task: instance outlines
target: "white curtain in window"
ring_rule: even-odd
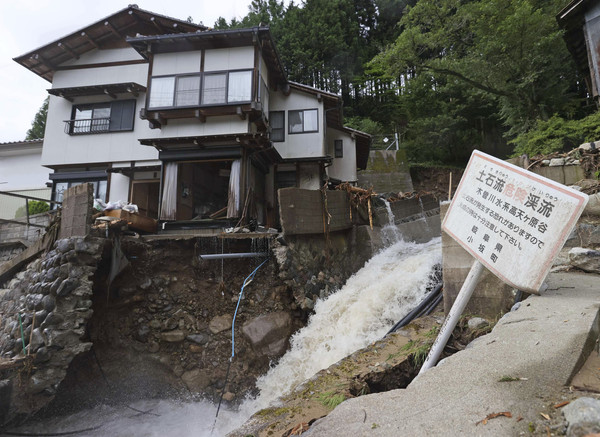
[[[241,71],[237,72],[229,72],[228,102],[236,102],[249,101],[251,100],[252,82],[252,71]]]
[[[169,107],[173,106],[173,102],[175,82],[175,77],[160,77],[158,78],[152,78],[151,82],[149,106],[150,108],[159,107]]]
[[[176,98],[175,96],[176,106],[190,106],[199,104],[200,88],[200,76],[184,76],[178,78],[177,83]]]
[[[203,104],[216,104],[225,103],[226,77],[226,73],[220,74],[208,74],[204,76],[203,95]]]
[[[163,195],[161,207],[161,220],[176,220],[177,191],[178,163],[166,163],[163,189]]]
[[[231,168],[229,183],[229,193],[228,197],[227,216],[229,218],[234,218],[239,217],[240,213],[240,190],[241,168],[241,159],[233,161]]]
[[[305,110],[304,113],[304,132],[318,131],[318,112],[315,108],[314,110]]]

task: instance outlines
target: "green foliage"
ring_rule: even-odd
[[[370,66],[400,78],[401,92],[399,99],[407,125],[406,131],[410,160],[427,160],[457,163],[464,162],[474,147],[502,156],[505,142],[502,135],[513,136],[529,131],[540,120],[547,120],[551,113],[570,115],[579,111],[573,92],[581,92],[572,62],[555,19],[556,14],[564,4],[564,0],[541,1],[537,0],[420,0],[402,16],[399,24],[403,31],[393,43],[371,61]]]
[[[37,214],[49,211],[50,208],[48,203],[42,201],[30,200],[28,203],[29,209],[29,215]],[[15,213],[15,218],[23,217],[26,215],[25,210],[25,204],[23,206],[17,209]]]
[[[474,147],[502,158],[510,154],[514,143],[507,141],[525,134],[538,126],[538,120],[549,121],[552,113],[570,120],[587,115],[584,104],[587,96],[564,42],[555,17],[568,0],[381,0],[304,0],[298,4],[281,0],[252,0],[245,18],[228,20],[220,16],[214,28],[223,29],[264,25],[270,28],[287,75],[289,79],[341,95],[349,126],[374,134],[376,147],[382,136],[398,131],[410,161],[464,165]],[[548,148],[559,147],[556,139]]]
[[[539,120],[534,129],[527,132],[516,137],[511,143],[515,145],[514,156],[525,154],[529,156],[534,156],[540,154],[549,154],[553,152],[568,151],[585,142],[597,141],[600,137],[600,112],[596,112],[580,120],[567,120],[556,115],[552,116],[548,121]]]
[[[318,395],[318,399],[321,404],[328,408],[333,409],[346,400],[345,396],[343,394],[331,392],[325,392]]]
[[[44,135],[47,115],[49,101],[49,97],[47,97],[38,111],[35,116],[30,129],[26,132],[26,140],[43,139]]]

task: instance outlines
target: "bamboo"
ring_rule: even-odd
[[[370,229],[373,230],[373,223],[372,210],[371,203],[371,199],[369,196],[368,203],[368,211],[369,217]]]
[[[449,189],[448,200],[451,200],[452,198],[452,172],[450,172],[449,177]]]

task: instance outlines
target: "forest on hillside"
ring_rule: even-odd
[[[464,165],[474,147],[500,157],[524,153],[532,155],[568,149],[582,142],[600,139],[600,117],[568,52],[555,16],[569,0],[302,0],[300,4],[281,0],[253,0],[245,17],[228,21],[221,17],[215,24],[215,30],[263,25],[270,28],[289,79],[342,95],[344,106],[345,124],[374,135],[374,147],[382,147],[384,137],[392,138],[397,131],[412,163]]]

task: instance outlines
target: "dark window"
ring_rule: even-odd
[[[85,180],[73,181],[63,181],[55,180],[53,190],[52,196],[52,200],[62,202],[64,193],[68,188],[85,183],[91,183],[93,186],[94,195],[94,199],[99,199],[106,202],[107,184],[107,179],[97,180],[83,179]]]
[[[285,122],[285,111],[273,111],[269,113],[269,119],[271,130],[271,140],[274,142],[281,142],[285,140],[285,128],[284,130]]]
[[[297,133],[318,132],[318,109],[310,109],[308,110],[296,110],[288,112],[288,132],[291,134]]]
[[[126,131],[133,130],[134,117],[135,111],[135,100],[123,100],[104,103],[77,105],[73,106],[72,117],[71,121],[66,119],[65,132],[71,135]]]
[[[296,171],[278,171],[276,174],[276,185],[278,189],[283,188],[292,187],[296,187]]]
[[[343,140],[336,139],[338,140],[334,140],[334,157],[337,158],[343,158]]]

